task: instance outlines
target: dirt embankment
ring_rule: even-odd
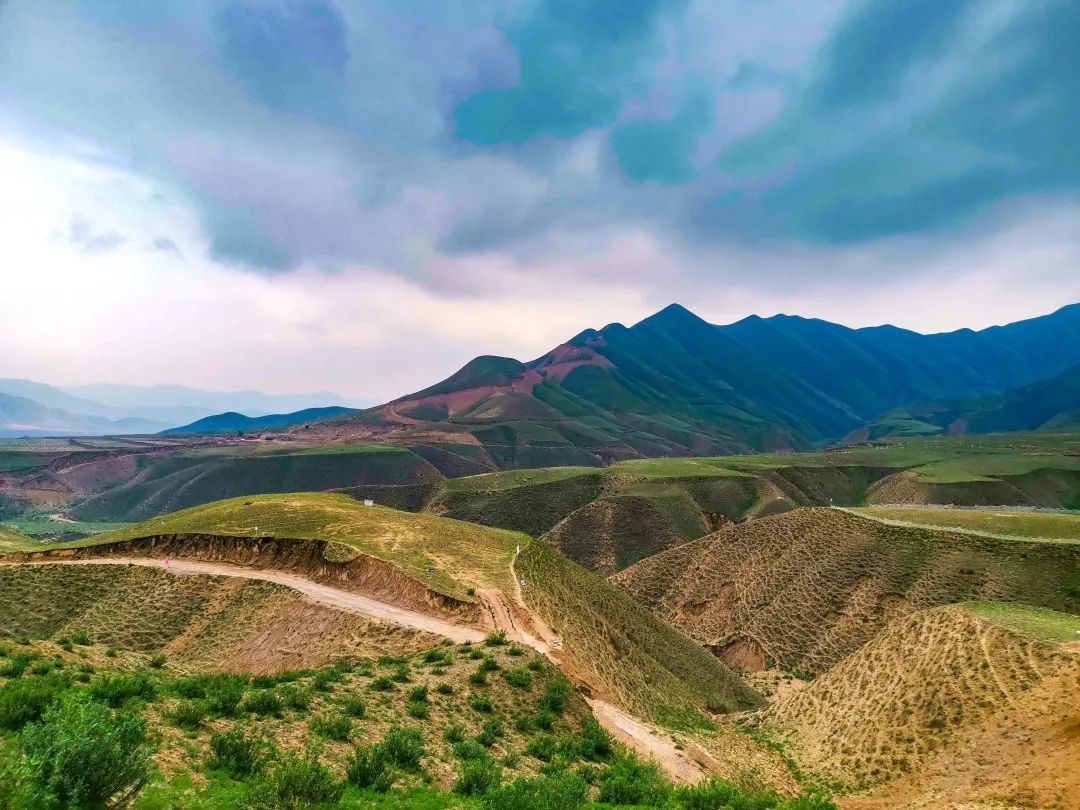
[[[29,562],[64,559],[127,558],[172,558],[205,562],[220,562],[260,569],[271,569],[299,574],[312,581],[369,597],[393,606],[426,613],[478,628],[487,627],[486,613],[480,604],[461,600],[432,590],[406,574],[393,564],[362,553],[352,547],[330,541],[300,539],[231,537],[206,534],[175,534],[155,536],[128,541],[80,548],[59,549],[6,555],[7,560]]]

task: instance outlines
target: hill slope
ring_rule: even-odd
[[[927,607],[969,599],[1011,600],[1080,614],[1080,544],[1011,540],[888,525],[832,509],[802,508],[786,514],[729,527],[703,539],[677,547],[637,563],[613,577],[613,581],[679,629],[709,647],[726,660],[752,669],[775,663],[786,669],[821,673],[877,635],[889,620]]]
[[[265,430],[320,419],[333,417],[351,413],[353,409],[338,406],[311,408],[290,413],[252,417],[236,412],[228,412],[205,417],[189,424],[161,431],[163,435],[186,433],[198,433],[207,434]]]
[[[121,434],[154,433],[163,427],[162,423],[140,418],[126,418],[115,420],[69,412],[63,409],[46,407],[31,399],[0,393],[0,437]]]

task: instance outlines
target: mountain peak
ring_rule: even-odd
[[[707,322],[680,304],[672,303],[656,313],[642,320],[639,324],[646,324],[670,327],[677,327],[708,325]]]

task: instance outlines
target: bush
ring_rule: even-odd
[[[539,658],[532,658],[527,662],[526,667],[531,671],[536,672],[542,670],[544,666],[543,660]]]
[[[671,793],[671,787],[656,763],[643,761],[632,754],[616,758],[608,769],[600,778],[600,789],[596,800],[601,803],[656,806],[663,804]]]
[[[524,750],[525,754],[535,758],[543,762],[550,762],[554,757],[558,749],[558,744],[555,737],[549,734],[541,734],[530,739]]]
[[[482,669],[471,673],[468,679],[469,684],[473,686],[484,686],[488,684],[486,674]]]
[[[274,691],[258,691],[252,693],[241,703],[239,708],[245,712],[250,712],[260,716],[279,716],[282,709],[282,701]]]
[[[480,759],[488,757],[487,749],[479,741],[470,739],[461,741],[455,744],[453,748],[453,753],[455,757],[461,760],[465,760]]]
[[[443,739],[448,743],[457,743],[464,740],[465,732],[464,726],[459,722],[451,722],[445,728],[443,734]]]
[[[244,677],[223,673],[219,673],[209,680],[205,687],[205,694],[209,711],[216,716],[226,717],[235,715],[244,695]]]
[[[579,810],[586,804],[588,787],[585,781],[580,775],[564,771],[533,778],[519,778],[512,783],[491,791],[486,800],[486,805],[489,810]]]
[[[280,691],[280,696],[285,706],[296,711],[306,711],[309,707],[313,696],[312,689],[305,687],[299,687],[292,683],[282,687]]]
[[[190,730],[196,730],[201,726],[208,712],[205,702],[198,700],[182,700],[172,712],[169,717],[177,726]]]
[[[503,645],[507,644],[506,630],[500,629],[491,633],[484,639],[484,645],[490,647],[504,646]]]
[[[554,713],[546,709],[541,709],[537,714],[534,720],[536,727],[542,730],[549,731],[553,729],[556,716]]]
[[[253,688],[260,689],[264,689],[273,688],[277,682],[274,676],[266,674],[255,675],[251,680],[250,684]]]
[[[412,702],[418,702],[425,703],[428,699],[428,685],[421,685],[413,688],[409,693],[408,700]]]
[[[429,707],[427,703],[415,702],[408,702],[406,709],[407,713],[413,718],[422,720],[428,718],[429,714]]]
[[[261,772],[273,749],[269,744],[253,735],[246,734],[240,726],[236,725],[229,730],[212,735],[209,741],[212,755],[207,764],[211,769],[224,770],[235,778],[243,778]]]
[[[592,761],[602,761],[608,759],[613,752],[613,743],[610,734],[600,726],[599,722],[593,717],[589,717],[584,722],[581,730],[577,737],[577,753],[584,759]]]
[[[178,679],[173,685],[172,689],[179,696],[185,698],[194,699],[205,698],[207,694],[207,686],[210,680],[206,675],[197,675],[195,676],[189,676]]]
[[[451,656],[445,649],[433,648],[424,652],[422,656],[422,661],[431,664],[447,663],[451,660]]]
[[[342,675],[340,671],[333,669],[319,671],[312,677],[312,688],[317,691],[326,692],[331,691],[333,683],[337,682],[342,680]]]
[[[531,678],[527,670],[520,668],[515,668],[506,671],[503,676],[507,683],[517,688],[528,689],[531,685]]]
[[[18,678],[22,676],[36,656],[26,653],[16,653],[9,658],[0,669],[0,677],[13,678]]]
[[[148,675],[144,670],[128,674],[122,673],[99,675],[88,687],[89,694],[95,699],[108,704],[111,708],[119,708],[133,699],[153,700],[155,693],[155,688]]]
[[[393,726],[387,730],[382,744],[388,758],[393,763],[405,770],[412,771],[417,770],[421,759],[426,754],[422,732],[418,728]]]
[[[352,733],[352,722],[347,716],[339,715],[332,717],[317,717],[312,719],[309,725],[311,731],[319,735],[335,741],[347,741]]]
[[[483,672],[493,672],[499,670],[499,666],[495,659],[490,657],[485,657],[481,662],[479,669]]]
[[[410,670],[407,663],[401,663],[396,667],[391,677],[392,680],[397,682],[404,683],[408,682],[410,679]]]
[[[59,807],[95,807],[103,805],[112,797],[135,792],[148,776],[149,757],[145,743],[145,728],[142,719],[129,712],[118,712],[101,703],[77,694],[71,694],[47,710],[39,722],[28,725],[19,735],[24,758],[26,780]]]
[[[549,682],[538,702],[539,707],[556,715],[561,715],[565,710],[571,690],[570,682],[560,673]]]
[[[390,691],[395,688],[393,682],[386,676],[379,676],[371,681],[368,685],[368,689],[375,691]]]
[[[320,762],[316,752],[308,751],[303,757],[294,753],[285,754],[277,768],[256,788],[254,805],[287,808],[305,808],[321,803],[338,801],[344,786],[336,780],[330,770]]]
[[[0,687],[0,728],[15,731],[19,730],[29,723],[39,720],[46,711],[68,687],[67,679],[63,675],[55,674],[46,677],[29,680],[13,680]]]
[[[354,750],[346,765],[346,777],[350,783],[361,789],[369,789],[382,793],[389,791],[393,783],[393,776],[388,767],[388,759],[385,749],[381,744],[370,746],[357,746]]]
[[[494,706],[490,698],[486,695],[476,695],[471,699],[470,704],[474,710],[483,713],[490,713],[494,711]]]
[[[467,760],[462,763],[458,777],[453,786],[453,791],[464,796],[479,796],[484,794],[490,789],[497,786],[501,776],[499,766],[486,756],[482,758]]]
[[[438,694],[447,696],[453,694],[454,690],[451,684],[445,682],[441,682],[436,686],[435,690]]]
[[[160,669],[166,664],[167,660],[166,656],[162,654],[157,654],[152,657],[149,662],[149,666],[156,669]]]
[[[477,737],[477,741],[483,745],[489,747],[493,745],[505,733],[503,724],[498,718],[491,718],[484,723],[481,733]]]
[[[509,646],[507,650],[508,655],[516,657],[524,655],[525,650],[521,645],[514,643]]]
[[[361,718],[365,717],[366,711],[366,704],[362,699],[355,695],[348,695],[342,702],[342,708],[346,715],[355,718]]]
[[[74,644],[82,646],[88,646],[93,643],[85,630],[74,630],[69,637]]]

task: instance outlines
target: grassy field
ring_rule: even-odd
[[[964,606],[976,614],[1008,629],[1043,642],[1053,643],[1076,642],[1080,641],[1080,616],[1063,613],[1047,609],[1012,603],[976,601],[964,603]]]
[[[529,538],[510,532],[426,514],[409,513],[378,506],[368,507],[348,496],[331,493],[296,493],[285,495],[264,495],[235,498],[194,507],[65,546],[82,547],[164,534],[212,534],[230,536],[333,540],[353,547],[365,554],[391,562],[414,578],[443,593],[465,599],[469,588],[498,587],[510,592],[512,588],[511,561],[516,545],[527,543]]]
[[[1023,538],[1080,542],[1080,513],[1038,512],[1021,510],[1001,511],[978,509],[954,509],[935,507],[867,507],[852,510],[878,519],[937,528],[970,530],[1002,536],[1014,536]]]
[[[4,525],[0,525],[0,553],[4,552],[30,550],[39,547],[38,543],[32,539],[25,536],[13,529]]]

